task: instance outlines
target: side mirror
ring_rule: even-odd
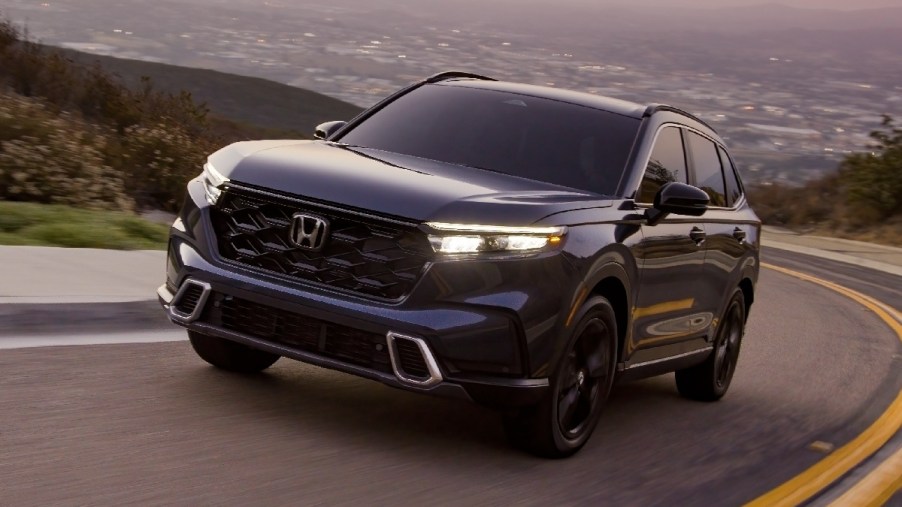
[[[655,195],[653,207],[646,212],[646,217],[650,225],[654,225],[669,214],[673,214],[693,216],[701,216],[707,211],[709,200],[708,194],[699,188],[679,182],[670,182],[661,187]]]
[[[347,122],[341,121],[332,121],[330,122],[322,123],[315,128],[314,135],[315,139],[327,140],[336,132],[347,124]]]

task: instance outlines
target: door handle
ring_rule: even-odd
[[[705,241],[706,235],[705,231],[697,227],[693,227],[689,234],[690,238],[699,246]]]
[[[740,243],[744,243],[747,237],[747,233],[745,231],[738,227],[736,227],[733,232],[733,237]]]

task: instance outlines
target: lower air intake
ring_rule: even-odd
[[[211,286],[206,283],[191,279],[187,279],[183,284],[172,300],[170,308],[170,313],[173,319],[186,323],[192,322],[198,318],[203,311],[207,299],[211,290]]]
[[[399,363],[399,367],[403,372],[409,376],[424,379],[428,379],[429,373],[425,360],[416,342],[407,339],[399,338],[395,340],[395,345],[398,353]]]
[[[406,383],[422,387],[430,387],[442,381],[442,377],[436,361],[424,339],[400,335],[389,331],[387,336],[390,355],[394,372],[397,378]]]
[[[191,283],[182,294],[176,303],[175,308],[180,312],[184,314],[192,314],[196,309],[201,297],[203,294],[203,287]]]

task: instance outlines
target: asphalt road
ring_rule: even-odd
[[[902,309],[902,277],[849,264],[809,256],[784,250],[764,247],[762,251],[762,261],[809,274],[831,281],[870,296],[897,309]]]
[[[732,389],[724,400],[709,405],[678,398],[671,375],[618,386],[594,437],[580,454],[563,462],[536,459],[507,448],[495,413],[466,403],[414,395],[360,379],[282,359],[262,376],[243,376],[219,372],[195,357],[186,342],[34,348],[0,350],[0,505],[119,505],[129,503],[187,505],[429,504],[434,505],[548,504],[635,505],[736,505],[774,487],[824,456],[808,447],[815,440],[841,445],[870,424],[902,386],[902,347],[881,321],[857,304],[824,288],[764,269]],[[766,261],[819,274],[899,307],[899,281],[855,268],[767,250]],[[178,339],[177,331],[158,333],[161,339]]]

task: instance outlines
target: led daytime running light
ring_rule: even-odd
[[[566,231],[566,227],[519,227],[465,224],[453,224],[432,222],[427,224],[430,228],[445,233],[429,235],[429,239],[434,251],[447,254],[500,253],[524,253],[538,251],[550,245],[559,245]]]
[[[426,225],[435,230],[440,231],[467,233],[480,233],[506,235],[504,234],[563,236],[566,232],[566,227],[534,227],[528,226],[524,227],[471,224],[461,224],[437,222],[428,222]]]

